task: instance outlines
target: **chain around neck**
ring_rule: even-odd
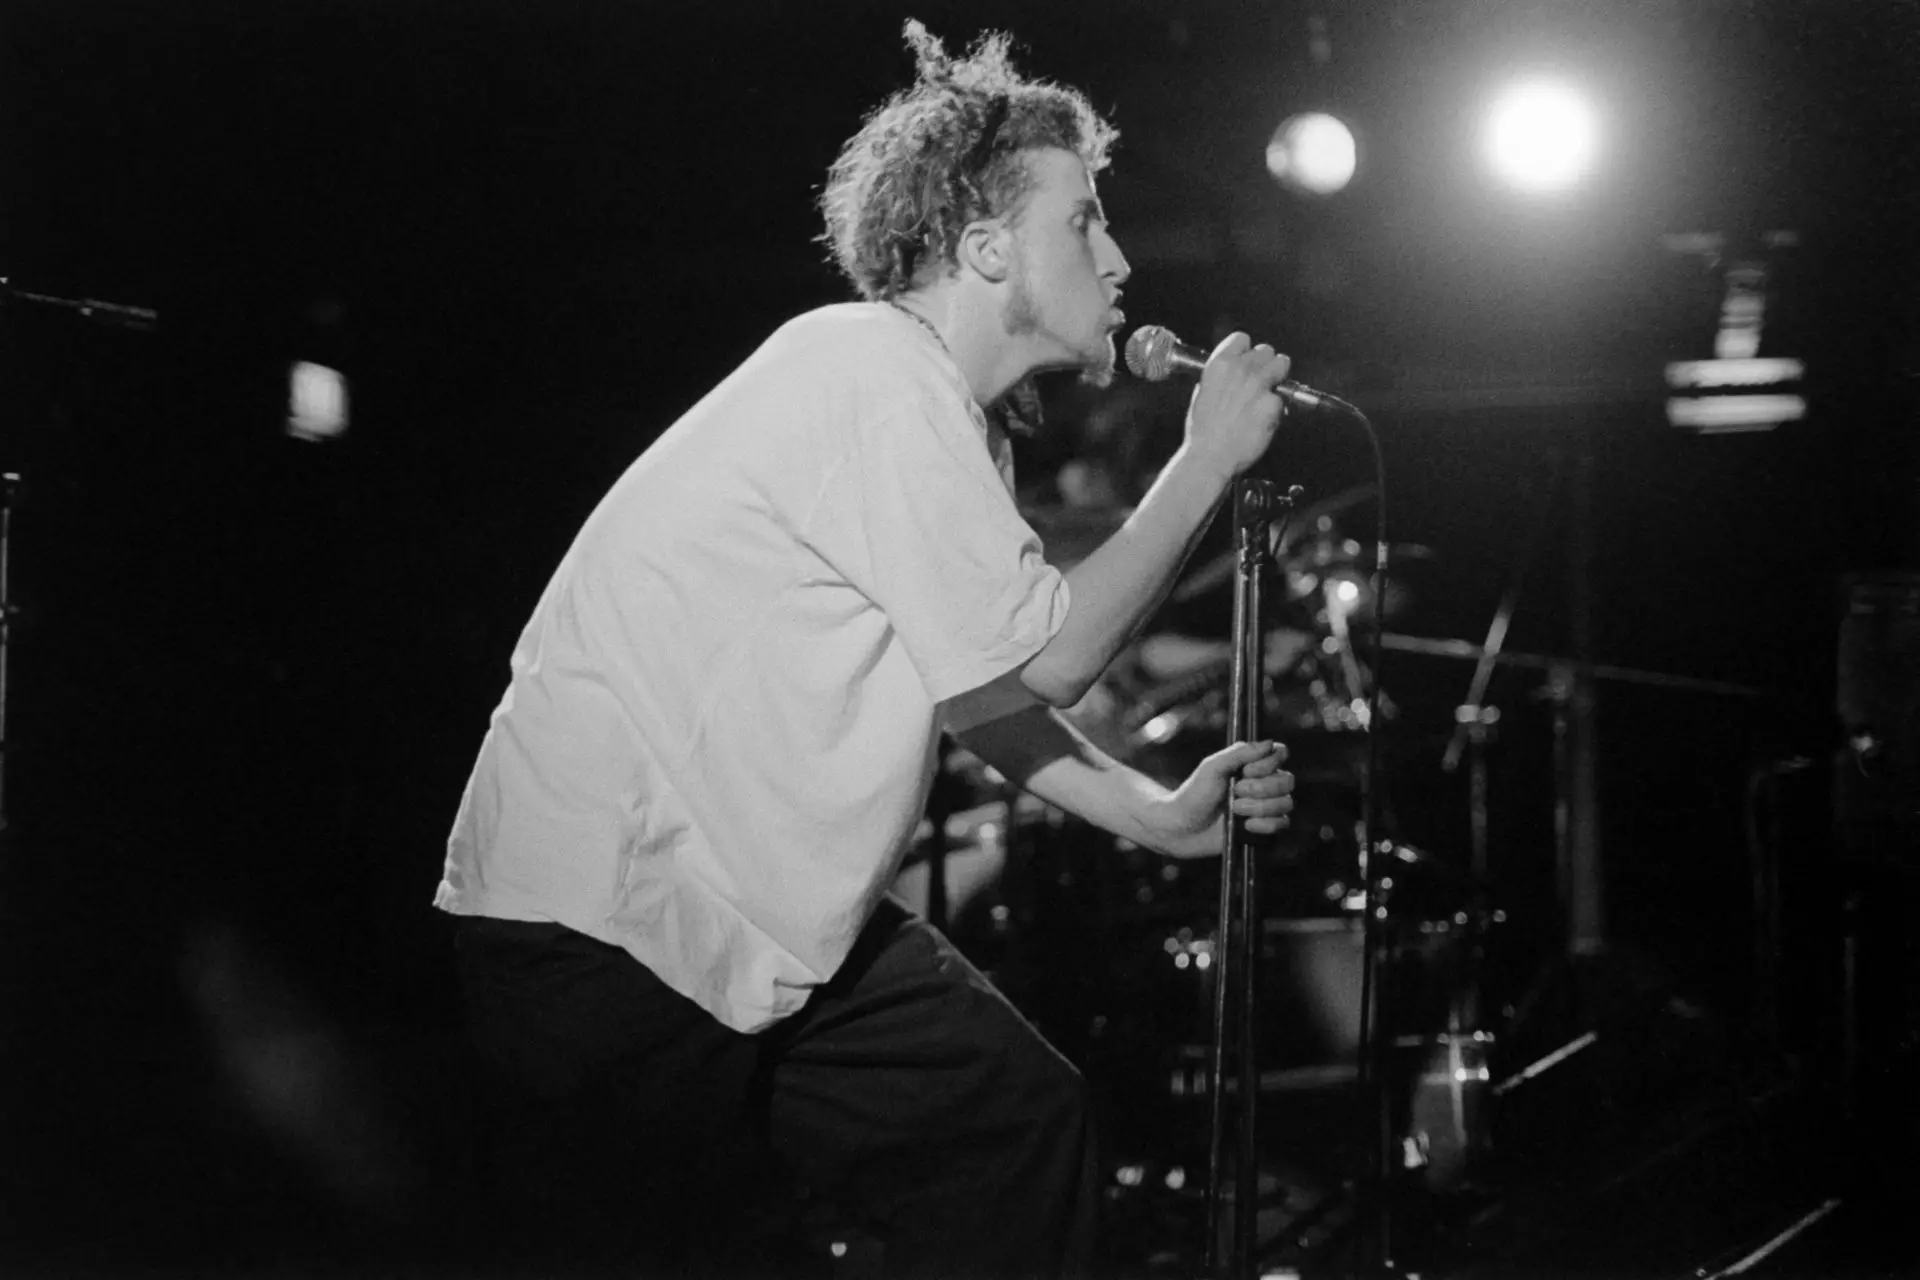
[[[948,350],[945,340],[929,320],[906,307],[894,299],[886,299],[887,304],[912,319],[930,334],[941,346],[943,350]]]

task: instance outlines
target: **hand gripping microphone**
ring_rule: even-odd
[[[1136,376],[1151,382],[1163,381],[1177,373],[1198,378],[1205,368],[1208,353],[1180,341],[1169,329],[1157,325],[1145,325],[1136,329],[1125,344],[1125,359],[1129,370]],[[1358,412],[1345,401],[1290,380],[1282,380],[1272,388],[1290,406],[1305,409],[1332,407]]]

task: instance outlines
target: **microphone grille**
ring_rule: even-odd
[[[1155,382],[1165,380],[1173,371],[1172,355],[1176,340],[1171,331],[1160,325],[1145,325],[1136,329],[1128,339],[1125,349],[1125,361],[1130,371],[1141,379]]]

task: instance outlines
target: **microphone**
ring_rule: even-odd
[[[1181,341],[1168,329],[1157,325],[1145,325],[1136,329],[1128,340],[1125,349],[1125,360],[1130,371],[1144,380],[1153,382],[1164,381],[1175,373],[1198,378],[1205,366],[1208,354]],[[1272,388],[1289,405],[1304,409],[1331,407],[1353,409],[1345,401],[1290,380],[1283,380]]]

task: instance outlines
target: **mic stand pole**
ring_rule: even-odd
[[[1255,969],[1260,928],[1257,891],[1257,849],[1228,801],[1227,805],[1214,960],[1213,1042],[1208,1085],[1210,1131],[1206,1221],[1208,1273],[1216,1280],[1258,1277],[1257,1234],[1258,1160],[1256,1146],[1256,1100],[1260,1084],[1257,1057]],[[1234,483],[1233,512],[1236,564],[1233,617],[1234,643],[1229,692],[1229,744],[1258,741],[1261,729],[1263,652],[1261,585],[1271,564],[1269,532],[1276,515],[1290,509],[1299,492],[1297,486],[1282,497],[1271,480],[1241,478]],[[1238,1098],[1232,1245],[1225,1240],[1223,1179],[1227,1139],[1227,1096],[1230,1087]],[[1233,1084],[1227,1082],[1227,1060],[1230,1043],[1235,1057]]]

